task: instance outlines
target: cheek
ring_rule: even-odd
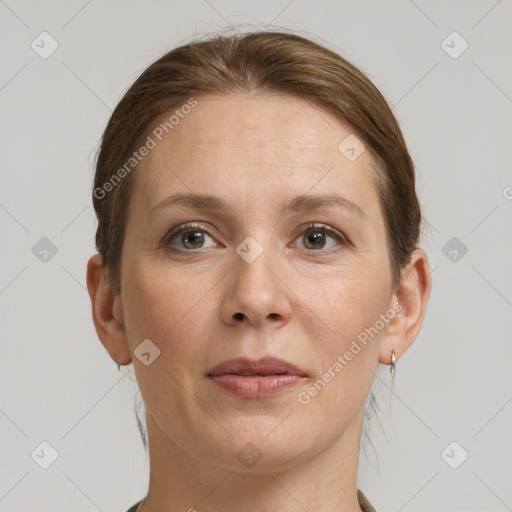
[[[303,302],[316,314],[310,317],[308,337],[314,341],[313,349],[320,364],[320,370],[311,384],[323,380],[312,391],[315,403],[322,408],[342,410],[349,414],[355,414],[369,391],[378,357],[379,342],[384,331],[369,336],[366,331],[388,310],[389,282],[387,274],[379,275],[378,270],[367,266],[365,272],[352,273],[352,277],[348,278],[347,273],[311,282],[309,288],[302,288],[302,294],[309,298]]]
[[[348,342],[366,328],[374,323],[386,309],[387,305],[387,289],[380,288],[375,282],[369,286],[365,287],[359,283],[343,283],[346,285],[341,289],[331,290],[329,301],[333,323],[333,330],[338,333],[344,342]]]
[[[205,293],[205,283],[175,269],[164,271],[161,267],[141,260],[140,264],[130,268],[130,276],[126,283],[125,289],[127,308],[129,312],[130,326],[130,336],[134,342],[147,338],[153,340],[162,351],[171,344],[176,345],[172,348],[179,351],[181,345],[189,346],[193,344],[193,328],[197,319],[197,311],[205,306],[209,302],[203,300]],[[177,339],[188,335],[190,339],[179,345],[175,343]]]
[[[391,289],[387,273],[381,272],[378,267],[370,264],[346,266],[340,271],[314,279],[296,283],[302,291],[297,294],[308,299],[304,301],[317,315],[316,323],[324,323],[332,342],[333,337],[337,342],[337,348],[343,348],[344,344],[348,343],[362,331],[377,320],[380,314],[386,312]]]

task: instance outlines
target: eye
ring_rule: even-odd
[[[216,243],[213,238],[209,233],[209,229],[201,224],[187,223],[174,228],[165,235],[161,243],[161,246],[177,252],[192,252],[201,249],[214,247]],[[338,245],[345,246],[349,244],[345,236],[340,233],[321,224],[313,224],[312,222],[297,240],[302,241],[304,247],[310,252],[316,251],[331,252]],[[208,239],[212,241],[208,245]]]
[[[164,238],[162,241],[162,246],[170,248],[171,250],[184,251],[191,251],[215,246],[215,242],[209,245],[206,245],[208,239],[213,240],[213,239],[208,233],[208,229],[204,226],[199,224],[187,223],[171,230]]]
[[[345,237],[339,233],[321,224],[310,224],[307,229],[303,232],[302,236],[297,239],[302,241],[305,248],[313,251],[334,249],[338,244],[345,245],[349,245]]]

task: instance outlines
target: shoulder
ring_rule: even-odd
[[[358,489],[357,492],[357,496],[359,504],[363,512],[377,512],[377,511],[371,504],[363,493],[363,492]],[[133,511],[129,511],[127,512],[131,512]]]
[[[136,503],[131,507],[126,511],[128,512],[136,512],[137,508],[140,504],[142,500]]]

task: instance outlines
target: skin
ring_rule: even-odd
[[[427,256],[420,248],[415,251],[399,285],[393,289],[382,212],[380,208],[370,152],[366,150],[353,162],[338,151],[338,144],[354,131],[322,107],[290,96],[236,95],[198,96],[198,104],[139,165],[129,207],[126,236],[123,246],[120,295],[114,294],[105,277],[100,254],[90,258],[86,272],[96,333],[114,361],[133,365],[145,404],[150,451],[150,489],[140,511],[221,511],[225,512],[283,510],[292,511],[360,511],[356,495],[356,478],[364,404],[370,389],[377,363],[390,364],[392,348],[399,359],[416,338],[424,317],[431,286]],[[244,399],[220,390],[206,374],[217,363],[240,356],[256,358],[269,355],[284,358],[308,374],[298,386],[270,398]],[[307,405],[299,403],[298,394],[309,389],[361,333],[394,305],[400,304],[400,311],[343,368]],[[335,192],[359,206],[365,218],[337,205],[281,215],[279,203],[303,194],[318,195]],[[167,196],[177,193],[210,193],[228,203],[225,212],[174,205],[152,216],[147,212]],[[159,243],[169,230],[186,222],[201,222],[199,242],[190,235],[178,235],[166,250]],[[237,254],[236,247],[250,235],[262,246],[263,253],[250,264]],[[160,356],[146,367],[133,352],[144,339],[149,339],[160,349]],[[236,455],[249,441],[261,452],[261,459],[249,468]],[[313,221],[347,237],[346,244],[331,235],[307,227]]]

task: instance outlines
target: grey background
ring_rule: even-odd
[[[254,28],[268,24],[300,31],[333,48],[366,72],[394,107],[417,168],[419,194],[428,225],[422,241],[431,263],[433,288],[424,326],[413,347],[399,360],[393,392],[387,365],[379,368],[374,386],[382,411],[370,432],[375,451],[361,458],[358,484],[379,511],[512,511],[511,361],[512,293],[511,267],[512,215],[511,137],[512,133],[511,1],[314,1],[297,0],[236,2],[227,0],[157,1],[0,1],[0,35],[1,176],[0,207],[2,258],[0,269],[1,341],[0,402],[0,511],[124,511],[146,493],[149,468],[136,426],[134,407],[137,388],[130,373],[119,373],[95,334],[85,282],[86,261],[94,251],[95,220],[90,197],[94,154],[112,109],[142,70],[167,50],[198,35],[233,24]],[[58,49],[44,60],[30,45],[45,30],[58,42]],[[47,470],[39,466],[51,453],[47,441],[59,456]],[[41,259],[49,243],[58,250]],[[456,58],[464,44],[457,31],[470,46]]]

